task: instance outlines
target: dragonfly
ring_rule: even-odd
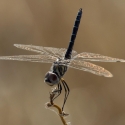
[[[71,36],[69,44],[67,48],[68,49],[63,48],[45,47],[41,46],[29,45],[18,44],[14,44],[15,47],[29,51],[31,51],[37,53],[36,55],[24,55],[6,56],[0,56],[0,60],[8,60],[27,61],[32,62],[47,63],[51,63],[52,65],[50,69],[45,75],[45,77],[44,82],[48,84],[49,86],[53,86],[56,85],[57,87],[57,88],[56,92],[58,93],[56,97],[53,100],[58,97],[61,93],[63,85],[65,92],[64,103],[63,101],[62,112],[65,104],[69,94],[70,90],[67,84],[63,78],[63,77],[66,72],[68,68],[72,68],[88,72],[92,73],[99,76],[110,77],[114,76],[107,70],[102,67],[99,66],[89,62],[90,61],[109,62],[125,62],[125,60],[123,59],[114,58],[93,53],[85,52],[80,53],[78,54],[73,48],[75,40],[79,26],[82,15],[82,8],[80,8],[76,17],[76,18]]]

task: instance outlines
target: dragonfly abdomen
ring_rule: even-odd
[[[74,45],[74,43],[77,33],[79,26],[82,14],[82,9],[80,8],[77,15],[73,29],[70,41],[68,48],[65,55],[65,59],[71,59],[72,50]]]

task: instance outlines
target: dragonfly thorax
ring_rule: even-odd
[[[56,75],[60,78],[63,77],[63,76],[67,70],[68,67],[66,67],[68,66],[63,63],[59,62],[54,62],[54,63],[51,68],[52,72],[56,74],[58,74]]]
[[[65,73],[66,72],[68,67],[66,66],[68,65],[62,65],[64,64],[59,62],[59,61],[55,61],[57,62],[54,62],[52,66],[50,71],[46,73],[45,78],[45,80],[44,80],[48,85],[52,86],[59,83],[61,78],[62,78]]]

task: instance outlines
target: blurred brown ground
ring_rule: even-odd
[[[67,47],[70,37],[75,18],[79,8],[83,7],[83,14],[74,49],[79,52],[83,51],[97,53],[113,57],[117,57],[125,59],[125,1],[121,0],[80,0],[74,1],[58,0],[14,0],[8,1],[0,0],[0,56],[26,54],[33,54],[33,53],[13,47],[13,43],[24,44],[29,44],[45,46],[63,47]],[[69,85],[71,92],[65,107],[65,111],[70,114],[69,118],[72,124],[73,125],[125,125],[125,63],[96,63],[112,72],[114,76],[113,78],[107,78],[101,77],[88,73],[72,69],[70,69],[64,77]],[[49,95],[50,87],[43,82],[44,78],[44,74],[48,71],[51,65],[49,64],[31,63],[27,62],[5,61],[0,61],[0,125],[60,125],[62,124],[58,116],[52,112],[45,109],[44,105],[49,99]],[[63,99],[63,94],[56,100],[56,104],[62,105]]]

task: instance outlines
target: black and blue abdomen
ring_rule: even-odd
[[[80,8],[77,15],[73,29],[71,37],[68,48],[67,49],[65,56],[65,59],[71,59],[71,56],[74,43],[77,33],[79,26],[82,14],[82,9]]]

